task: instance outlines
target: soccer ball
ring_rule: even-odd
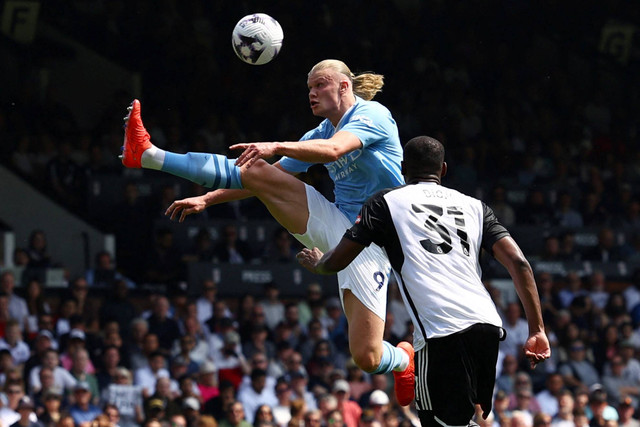
[[[283,31],[280,25],[275,19],[268,15],[263,13],[257,13],[243,17],[236,25],[232,34],[232,45],[237,56],[243,61],[252,65],[260,65],[268,63],[277,56],[281,48],[284,36]]]

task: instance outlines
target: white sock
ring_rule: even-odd
[[[407,369],[408,366],[410,361],[409,356],[404,350],[401,350],[402,355],[402,359],[397,367],[393,369],[394,371],[401,372]]]
[[[159,148],[152,144],[151,148],[144,151],[141,157],[141,164],[143,168],[145,168],[157,170],[161,170],[164,163],[165,155],[165,151]]]

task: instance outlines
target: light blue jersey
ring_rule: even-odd
[[[334,184],[335,204],[353,223],[366,199],[382,189],[394,187],[404,184],[401,168],[402,152],[397,125],[388,109],[376,101],[366,101],[356,96],[356,104],[347,111],[335,129],[327,118],[316,128],[307,132],[300,141],[315,139],[329,139],[338,131],[347,131],[357,136],[362,144],[361,148],[346,154],[334,162],[324,164]],[[284,156],[280,161],[280,165],[287,171],[297,173],[307,171],[314,163],[305,162]]]

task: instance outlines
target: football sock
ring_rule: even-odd
[[[235,159],[229,159],[225,156],[207,153],[193,153],[179,154],[165,151],[154,146],[144,152],[141,158],[141,163],[144,168],[159,170],[181,177],[206,187],[220,189],[242,189],[240,170],[235,164]]]
[[[383,351],[380,364],[371,374],[382,374],[394,371],[403,371],[406,369],[410,362],[408,354],[403,350],[392,345],[389,342],[383,341]]]

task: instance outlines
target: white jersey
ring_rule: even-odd
[[[509,235],[506,229],[499,223],[492,210],[481,201],[435,183],[420,182],[377,193],[365,203],[355,225],[344,236],[364,245],[375,243],[384,248],[389,258],[404,300],[415,326],[414,347],[418,350],[425,346],[425,339],[447,336],[466,329],[475,324],[483,323],[502,327],[501,319],[489,294],[482,282],[479,260],[481,248],[489,250],[497,240]]]

